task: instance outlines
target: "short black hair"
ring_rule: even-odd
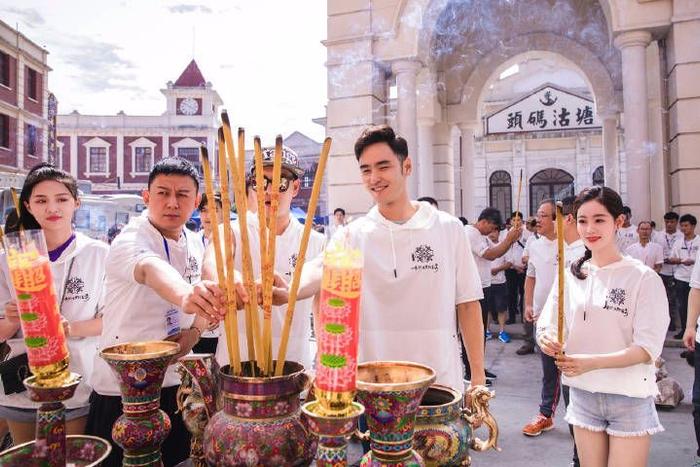
[[[622,213],[628,215],[628,216],[632,214],[630,207],[625,205],[622,209]]]
[[[653,221],[646,220],[642,220],[637,223],[637,228],[638,228],[643,224],[648,224],[653,231],[654,228]]]
[[[197,208],[198,212],[203,210],[208,209],[208,199],[206,193],[202,193],[201,198],[201,200]],[[223,206],[220,192],[215,192],[214,194],[214,198],[216,205],[220,208],[224,207]]]
[[[468,221],[466,217],[462,216],[460,216],[459,219],[462,223],[464,226],[468,225]]]
[[[438,203],[436,199],[432,197],[428,196],[424,196],[419,198],[416,200],[420,202],[422,201],[427,202],[436,207],[437,208],[438,207]]]
[[[377,143],[386,143],[402,163],[408,156],[408,149],[407,142],[402,136],[397,136],[392,127],[385,125],[381,125],[365,128],[354,144],[354,153],[358,161],[366,148]]]
[[[562,207],[562,213],[565,217],[566,216],[570,214],[574,214],[575,210],[575,203],[576,197],[574,196],[566,196],[568,197],[564,197],[561,201]]]
[[[342,208],[338,207],[337,209],[336,207],[333,213],[335,215],[336,213],[341,212],[344,217],[346,215],[346,211]]]
[[[666,220],[679,220],[679,214],[673,211],[668,211],[670,212],[666,212],[663,217],[665,221]]]
[[[517,217],[521,219],[523,219],[523,215],[522,212],[518,211],[513,211],[511,214],[510,218],[513,219],[514,219]]]
[[[197,170],[192,163],[180,157],[174,156],[176,157],[167,157],[158,161],[150,171],[148,181],[149,189],[154,179],[159,175],[181,175],[191,177],[195,184],[197,191],[199,190],[199,175]]]
[[[694,226],[697,225],[697,219],[694,215],[690,214],[684,214],[684,215],[680,217],[680,223],[687,222]]]
[[[497,209],[492,207],[488,207],[483,209],[478,217],[477,221],[485,220],[491,222],[500,227],[502,223],[502,217],[500,211]]]

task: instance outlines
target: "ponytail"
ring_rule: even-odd
[[[579,279],[583,280],[587,278],[587,275],[581,270],[583,265],[586,261],[590,260],[592,256],[591,250],[585,247],[585,252],[583,256],[573,263],[571,265],[571,271],[574,276]]]

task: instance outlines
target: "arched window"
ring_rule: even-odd
[[[490,207],[493,207],[499,210],[504,220],[511,215],[512,207],[512,192],[511,177],[507,171],[499,170],[492,173],[489,179],[489,183]]]
[[[559,169],[549,168],[538,172],[530,178],[529,189],[530,197],[530,206],[529,211],[530,215],[534,215],[542,201],[546,199],[554,199],[559,200],[565,197],[574,195],[574,178],[567,172]]]
[[[600,166],[595,169],[595,170],[592,175],[592,183],[593,185],[602,186],[604,185],[604,166]]]

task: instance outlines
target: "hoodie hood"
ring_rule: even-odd
[[[392,231],[409,230],[420,230],[430,228],[437,219],[438,213],[433,206],[426,202],[411,201],[412,206],[417,207],[417,211],[405,222],[401,224],[396,223],[385,218],[379,211],[376,205],[369,211],[366,217],[370,219],[378,225],[382,226]]]

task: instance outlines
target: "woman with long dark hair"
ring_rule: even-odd
[[[586,248],[585,255],[572,264],[565,277],[565,335],[563,348],[557,341],[557,317],[558,299],[557,288],[553,289],[538,321],[537,335],[542,351],[555,358],[562,375],[562,384],[570,386],[570,402],[565,419],[573,425],[581,466],[590,467],[646,465],[652,435],[663,430],[654,406],[654,397],[657,392],[654,363],[661,353],[669,320],[668,305],[662,281],[654,271],[636,259],[621,255],[616,242],[616,233],[624,221],[622,199],[610,188],[597,186],[584,189],[577,197],[575,208],[578,232]]]
[[[47,245],[54,283],[57,293],[70,353],[70,370],[81,374],[83,378],[74,397],[65,402],[67,408],[66,417],[68,434],[79,434],[83,432],[89,407],[88,400],[91,389],[86,383],[91,372],[97,345],[97,340],[102,328],[99,310],[103,294],[104,262],[108,249],[105,243],[94,240],[74,231],[72,222],[74,213],[80,206],[77,182],[71,175],[44,162],[31,169],[25,180],[20,197],[19,221],[7,226],[8,231],[23,229],[43,229]],[[0,417],[7,419],[15,445],[35,438],[36,409],[39,405],[29,400],[24,391],[11,393],[5,386],[4,391],[0,391]],[[0,339],[7,339],[12,349],[11,356],[16,356],[26,352],[21,334],[16,302],[4,255],[0,262],[0,275],[5,275],[0,282],[0,309],[5,310],[0,323]]]

